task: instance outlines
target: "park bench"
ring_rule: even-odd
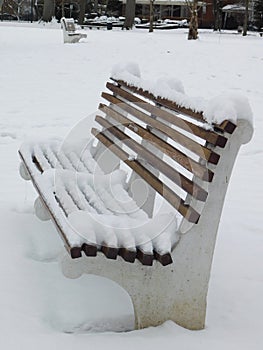
[[[61,20],[61,25],[63,32],[64,43],[75,43],[81,41],[79,40],[87,37],[87,34],[78,32],[77,30],[73,19],[69,18],[62,17]]]
[[[253,131],[250,123],[244,119],[238,119],[236,123],[226,120],[218,124],[208,124],[202,112],[197,112],[166,98],[158,96],[144,88],[113,77],[106,85],[108,91],[102,92],[102,97],[107,103],[100,103],[95,120],[100,127],[90,129],[97,142],[89,142],[76,146],[66,141],[62,143],[47,141],[22,145],[19,152],[22,162],[20,173],[24,179],[31,179],[39,195],[34,205],[39,218],[52,220],[68,251],[61,260],[62,271],[67,277],[76,278],[85,273],[99,275],[113,280],[128,292],[134,305],[136,328],[159,325],[167,320],[172,320],[189,329],[203,329],[205,320],[207,292],[216,237],[225,196],[232,169],[240,146],[251,139]],[[82,123],[78,131],[88,133]],[[71,139],[75,140],[75,135],[73,130]],[[124,172],[129,170],[127,180]]]

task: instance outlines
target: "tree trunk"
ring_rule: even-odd
[[[36,20],[39,20],[41,16],[40,15],[38,7],[35,3],[34,5],[34,9],[36,16]]]
[[[46,22],[50,22],[55,15],[55,0],[44,0],[44,2],[43,15],[42,20]]]
[[[62,0],[61,3],[61,16],[64,17],[65,17],[65,11],[64,0]]]
[[[218,0],[213,0],[213,6],[214,22],[214,31],[217,31],[221,29],[220,20],[220,1]]]
[[[128,29],[132,29],[134,23],[135,11],[135,0],[127,0],[126,4],[125,13],[125,20],[123,28]]]
[[[98,11],[98,0],[94,0],[94,3],[93,12],[97,13]]]
[[[249,0],[245,0],[245,14],[243,28],[243,36],[246,36],[247,35],[248,23],[248,6]]]
[[[191,10],[191,17],[189,25],[188,40],[196,40],[198,37],[198,21],[197,4],[197,0],[194,0],[192,4],[191,5],[190,12]]]
[[[154,0],[150,0],[150,21],[149,32],[153,32],[153,28],[154,16]]]
[[[83,24],[85,15],[86,4],[86,0],[79,0],[80,10],[78,18],[78,24]]]

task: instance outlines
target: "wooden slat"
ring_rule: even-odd
[[[73,246],[70,244],[68,239],[62,228],[51,210],[45,200],[40,189],[31,175],[29,168],[28,168],[24,158],[20,151],[19,150],[19,154],[29,174],[30,174],[31,180],[38,193],[41,200],[45,208],[48,212],[57,230],[64,242],[65,247],[69,253],[72,259],[79,258],[83,255],[82,254],[81,251],[85,251],[83,252],[88,256],[96,256],[97,254],[97,247],[93,245],[84,243],[81,247],[79,246]],[[39,171],[43,172],[43,170],[40,165],[35,156],[33,156],[32,161],[38,169]],[[55,194],[54,194],[56,201],[66,217],[67,217],[67,214],[61,203]]]
[[[145,160],[152,166],[166,176],[180,187],[185,191],[190,194],[195,198],[202,201],[205,201],[208,193],[198,185],[194,183],[162,160],[149,151],[144,147],[138,143],[105,119],[99,116],[96,116],[95,120],[116,138],[121,141],[132,150]]]
[[[110,103],[118,105],[118,107],[130,114],[160,131],[166,135],[179,144],[188,149],[203,159],[204,159],[211,163],[216,164],[218,163],[220,156],[214,152],[191,139],[159,121],[152,118],[148,115],[134,107],[127,104],[122,101],[114,96],[107,93],[102,93],[102,97],[106,99]]]
[[[116,260],[118,255],[118,248],[110,247],[103,245],[101,248],[101,250],[108,259],[111,259]]]
[[[171,124],[192,134],[197,136],[214,145],[220,147],[224,147],[227,141],[227,138],[223,136],[212,131],[206,130],[199,126],[190,122],[191,121],[184,120],[169,112],[160,108],[160,107],[153,105],[141,99],[133,94],[126,91],[122,89],[114,84],[108,82],[105,86],[115,94],[123,98],[129,102],[136,104],[136,105],[157,117],[162,119]]]
[[[211,182],[213,178],[213,172],[192,159],[163,140],[154,134],[148,129],[146,129],[139,125],[120,113],[114,110],[109,106],[103,104],[99,104],[99,109],[105,113],[108,116],[114,119],[119,123],[135,133],[152,144],[160,150],[165,154],[189,171],[202,180],[206,181]]]
[[[94,245],[84,243],[82,246],[82,249],[86,255],[87,256],[96,256],[97,254],[97,247]]]
[[[129,154],[123,150],[119,147],[102,132],[94,128],[91,131],[93,135],[109,149],[113,153],[118,157],[133,170],[140,176],[152,187],[174,207],[183,216],[190,222],[197,223],[199,219],[200,215],[189,205],[185,205],[183,200],[167,186],[160,181],[160,180],[144,167],[136,160],[129,160]]]
[[[137,249],[137,254],[136,258],[144,265],[148,266],[152,266],[153,265],[154,255],[152,254],[147,254],[142,251],[139,249]]]
[[[126,261],[132,263],[135,261],[137,253],[136,250],[131,250],[124,248],[120,248],[119,251],[119,255]]]
[[[57,202],[59,207],[60,207],[63,212],[66,218],[67,217],[68,217],[67,211],[65,209],[62,204],[60,200],[57,196],[55,192],[54,194],[54,197],[56,201]]]
[[[192,109],[183,107],[170,100],[162,98],[156,98],[153,94],[148,91],[143,90],[142,88],[138,88],[134,86],[131,86],[125,82],[121,80],[117,80],[113,78],[111,78],[111,79],[121,86],[123,86],[131,91],[136,93],[151,100],[156,103],[159,103],[165,107],[169,107],[168,108],[173,110],[176,112],[190,116],[195,119],[199,121],[205,122],[205,120],[202,114],[203,113],[194,112]]]
[[[167,253],[162,255],[156,252],[154,252],[154,256],[156,260],[157,260],[164,266],[166,266],[172,263],[173,263],[173,261],[170,253]]]
[[[148,91],[143,90],[143,89],[128,85],[125,81],[118,80],[111,78],[111,79],[121,86],[123,86],[127,89],[138,94],[151,100],[156,103],[161,105],[178,113],[184,114],[204,123],[206,122],[205,118],[203,116],[202,112],[194,112],[192,109],[183,107],[179,105],[174,102],[164,98],[159,98],[161,97],[156,98],[153,94]],[[215,130],[215,131],[226,132],[232,134],[236,127],[236,125],[231,122],[232,121],[226,120],[220,124],[214,124]]]
[[[49,214],[51,219],[53,222],[64,243],[65,247],[69,253],[73,258],[80,257],[81,255],[81,247],[80,250],[80,254],[78,251],[75,247],[71,246],[71,245],[62,228],[51,210],[45,200],[40,189],[36,183],[33,177],[21,152],[19,150],[19,155],[25,166],[31,178],[31,180],[36,190],[39,195],[42,202]]]
[[[32,161],[35,165],[38,170],[42,173],[43,173],[43,170],[39,162],[36,157],[37,156],[33,156],[32,159]],[[21,154],[20,155],[21,157]]]
[[[232,134],[236,128],[236,125],[230,121],[228,120],[223,121],[220,125],[215,125],[215,130],[226,132],[230,134]]]
[[[81,247],[72,247],[70,250],[70,254],[72,259],[80,258],[82,255],[81,251]]]

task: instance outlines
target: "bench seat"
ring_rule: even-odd
[[[180,237],[175,234],[180,219],[171,213],[159,215],[152,219],[138,206],[128,193],[126,180],[127,174],[122,170],[117,170],[109,175],[105,175],[96,162],[89,147],[79,157],[73,147],[67,152],[61,151],[61,143],[57,141],[44,141],[36,143],[26,143],[21,146],[19,153],[22,160],[20,171],[23,178],[27,180],[31,179],[39,194],[35,203],[36,215],[43,220],[53,219],[66,247],[73,259],[81,257],[83,252],[88,256],[96,256],[98,252],[102,252],[108,259],[116,259],[120,255],[126,262],[134,262],[136,258],[144,265],[152,265],[155,258],[163,265],[172,264],[171,250]],[[163,233],[156,235],[156,231]]]

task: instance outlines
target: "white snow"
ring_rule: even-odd
[[[0,23],[1,68],[0,73],[0,126],[1,192],[0,201],[1,239],[0,339],[1,349],[70,349],[75,348],[108,349],[156,349],[167,347],[185,349],[208,350],[257,350],[262,348],[263,306],[263,271],[262,267],[263,227],[261,180],[263,176],[262,113],[263,92],[262,87],[263,66],[262,39],[254,33],[244,37],[225,32],[200,31],[200,40],[187,42],[187,30],[148,33],[142,30],[124,31],[89,30],[86,43],[64,45],[60,25],[22,24]],[[100,95],[114,63],[136,61],[144,80],[153,81],[158,77],[175,78],[182,81],[187,95],[200,96],[208,101],[223,94],[239,93],[247,97],[254,115],[255,131],[252,142],[242,148],[236,163],[230,183],[218,235],[208,297],[208,310],[205,331],[190,332],[169,321],[159,327],[125,333],[111,332],[132,330],[133,324],[133,309],[128,295],[111,281],[93,276],[84,276],[79,279],[71,280],[64,278],[59,269],[58,258],[64,248],[51,222],[40,222],[34,215],[33,205],[36,194],[31,184],[20,178],[18,170],[19,162],[17,151],[21,143],[32,138],[59,137],[63,139],[82,118],[89,115],[87,128],[83,128],[83,134],[89,135],[89,128],[95,125],[93,113],[101,100]],[[247,116],[238,98],[238,105]]]
[[[132,82],[132,79],[139,79],[136,81],[140,81],[141,74],[139,66],[136,62],[119,62],[113,66],[111,72],[111,74],[113,78],[123,80],[128,82]]]
[[[94,243],[100,245],[106,244],[112,247],[123,247],[134,250],[137,245],[144,253],[152,254],[154,248],[159,254],[164,254],[171,251],[172,245],[178,241],[179,236],[175,235],[177,228],[177,223],[176,218],[172,213],[155,216],[153,220],[141,219],[137,219],[123,215],[119,216],[113,215],[99,215],[95,213],[89,213],[86,211],[75,211],[70,214],[68,219],[78,234],[78,235],[83,237],[90,243]],[[90,236],[90,232],[94,232],[96,237],[95,243]]]
[[[219,124],[226,119],[230,120],[234,123],[236,123],[238,119],[244,119],[249,121],[253,126],[253,114],[247,98],[243,95],[235,93],[226,94],[226,93],[208,100],[200,97],[192,97],[185,94],[183,83],[179,79],[168,77],[170,78],[164,77],[157,78],[156,76],[151,80],[146,80],[141,77],[139,67],[134,63],[130,63],[125,64],[115,65],[112,71],[112,77],[117,80],[122,80],[128,83],[128,85],[143,89],[150,92],[155,96],[170,100],[176,102],[179,106],[192,109],[197,112],[203,112],[204,119],[210,124],[215,123]]]
[[[238,119],[248,120],[253,126],[253,114],[248,100],[246,96],[240,94],[234,93],[224,93],[216,97],[209,100],[208,104],[204,112],[204,116],[211,124],[211,121],[219,124],[226,119],[226,116],[230,116],[227,118],[231,121],[236,124]]]
[[[120,247],[134,250],[136,246],[146,253],[153,254],[153,249],[162,255],[170,251],[180,237],[176,232],[178,228],[178,221],[175,213],[164,213],[149,219],[146,213],[141,209],[137,205],[128,194],[126,188],[126,173],[122,170],[118,170],[106,175],[91,174],[69,170],[58,169],[45,170],[42,174],[35,172],[34,179],[37,186],[41,191],[46,202],[57,222],[60,226],[72,246],[90,243],[100,246],[105,244],[112,247]],[[43,206],[41,208],[41,202],[37,199],[34,205],[38,217],[43,220],[48,220],[48,214]],[[63,212],[54,198],[56,192],[56,197],[63,207]]]

